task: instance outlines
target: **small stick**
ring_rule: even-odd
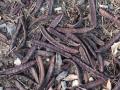
[[[49,10],[48,11],[48,15],[52,15],[53,10],[54,0],[48,0],[48,6]]]

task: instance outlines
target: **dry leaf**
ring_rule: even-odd
[[[106,86],[107,90],[111,90],[112,88],[110,79],[109,78]]]
[[[63,79],[63,80],[67,81],[71,81],[79,78],[78,77],[78,76],[74,74],[69,74],[68,76]]]
[[[67,87],[66,82],[67,81],[61,81],[61,83],[62,89],[60,90],[66,90]]]
[[[11,35],[11,36],[15,33],[16,27],[14,23],[12,23],[8,22],[8,23],[1,24],[0,27],[1,28],[6,28],[7,29],[7,33]]]
[[[62,58],[60,54],[56,53],[56,58],[55,69],[55,73],[60,73],[61,69],[62,62]]]
[[[60,73],[56,78],[56,79],[58,82],[67,76],[68,72],[64,71]]]
[[[12,36],[13,36],[16,30],[16,27],[14,23],[8,23],[6,24],[7,32]]]
[[[77,0],[77,4],[80,5],[81,5],[86,1],[84,0]]]
[[[117,56],[116,55],[118,51],[118,48],[120,48],[120,42],[116,42],[118,43],[114,43],[111,47],[112,52],[113,56]]]

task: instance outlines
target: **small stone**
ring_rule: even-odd
[[[99,7],[107,9],[105,8],[108,8],[108,5],[99,5]]]
[[[46,58],[46,61],[49,62],[50,60],[50,58]]]
[[[79,86],[79,84],[78,80],[74,80],[72,83],[72,87]]]
[[[55,7],[55,11],[59,11],[63,9],[61,7],[57,7],[56,9]]]
[[[118,56],[119,61],[120,60],[120,56]]]
[[[3,90],[3,87],[0,87],[0,90]]]
[[[107,66],[111,65],[110,64],[110,62],[106,61],[104,61],[104,65]]]
[[[0,21],[2,19],[1,15],[0,17]]]
[[[0,55],[2,55],[2,51],[0,49]]]
[[[92,81],[94,81],[93,77],[90,77],[89,79],[90,83]]]
[[[21,61],[18,57],[15,61],[14,59],[14,64],[17,65],[21,65]]]
[[[45,11],[45,8],[43,7],[42,6],[41,11]]]

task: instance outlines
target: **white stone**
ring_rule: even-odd
[[[98,5],[102,8],[108,8],[108,5]]]
[[[0,87],[0,90],[3,90],[3,87]]]
[[[72,87],[79,86],[79,84],[78,80],[74,80],[72,83]]]
[[[55,7],[55,11],[59,11],[63,9],[61,7],[57,7],[56,9]]]
[[[49,62],[50,60],[50,58],[46,58],[46,61]]]
[[[21,65],[21,61],[18,57],[15,61],[14,59],[14,64],[17,65]]]
[[[90,77],[89,79],[90,83],[92,81],[94,81],[93,77]]]

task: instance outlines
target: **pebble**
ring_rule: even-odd
[[[72,87],[79,86],[79,84],[78,80],[74,80],[72,83]]]
[[[0,87],[0,90],[3,90],[3,87]]]
[[[94,81],[93,77],[90,77],[89,79],[90,83],[92,81]]]
[[[57,7],[56,9],[55,7],[55,11],[59,11],[63,9],[61,7]]]
[[[21,61],[18,57],[15,61],[14,59],[14,64],[17,65],[21,65]]]

